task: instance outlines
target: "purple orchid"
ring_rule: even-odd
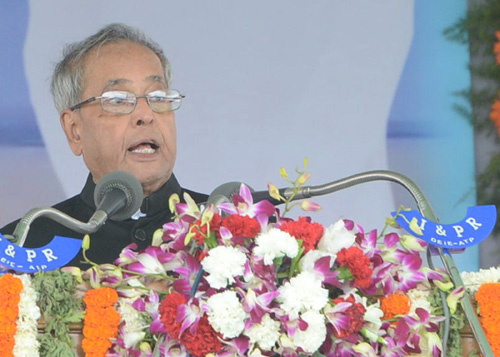
[[[407,353],[422,353],[420,345],[421,336],[430,337],[432,356],[438,356],[441,352],[441,345],[439,339],[432,338],[439,329],[439,322],[443,321],[445,317],[431,316],[429,312],[422,308],[417,308],[415,311],[416,316],[415,317],[407,315],[400,319],[394,331],[394,334],[398,342],[398,346],[404,345],[403,350]]]
[[[319,276],[320,274],[322,282],[325,284],[337,287],[342,289],[342,285],[338,278],[340,271],[334,271],[331,269],[331,265],[330,261],[332,260],[330,256],[326,256],[321,258],[320,258],[315,262],[314,266],[314,270]]]
[[[328,305],[324,308],[324,312],[327,319],[333,328],[336,333],[340,333],[340,331],[348,329],[349,324],[350,320],[349,316],[345,314],[347,310],[351,307],[352,303],[348,302],[342,302],[337,304],[332,305]]]
[[[197,276],[201,268],[201,265],[199,261],[191,255],[186,254],[184,259],[185,263],[184,265],[173,270],[175,273],[179,274],[179,278],[174,281],[173,286],[176,291],[184,295],[189,295],[194,284]],[[206,290],[208,284],[204,281],[198,286],[198,290],[202,291]]]
[[[356,242],[363,251],[365,255],[371,258],[376,254],[380,254],[380,250],[377,246],[377,234],[376,230],[372,230],[371,232],[367,234],[361,233],[356,234]]]
[[[137,255],[136,261],[131,263],[126,266],[127,270],[145,275],[155,275],[166,278],[166,271],[172,271],[182,265],[182,261],[177,254],[166,252],[160,247],[155,247],[151,246]]]
[[[192,334],[195,334],[199,322],[205,311],[205,310],[200,304],[199,298],[190,299],[186,304],[178,306],[176,321],[181,323],[181,328],[180,332],[181,336],[185,330],[189,329]]]
[[[279,291],[275,291],[265,292],[259,293],[251,289],[249,289],[242,300],[242,304],[245,311],[250,314],[250,319],[246,323],[246,328],[248,328],[252,325],[256,323],[260,323],[262,316],[266,313],[271,312],[270,306],[274,299],[280,295]]]
[[[262,227],[266,226],[270,217],[275,214],[276,208],[268,201],[264,200],[254,204],[250,189],[242,183],[238,194],[234,194],[232,197],[233,203],[221,203],[218,207],[225,212],[232,215],[237,214],[243,216],[255,217]]]
[[[137,258],[137,246],[134,242],[124,248],[121,253],[118,259],[116,260],[115,260],[114,264],[118,266],[122,266],[134,262]]]

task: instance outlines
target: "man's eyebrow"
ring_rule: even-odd
[[[160,82],[166,84],[165,81],[164,77],[159,75],[151,75],[147,77],[146,78],[147,81],[156,82]]]
[[[115,86],[115,85],[119,85],[128,83],[132,82],[129,80],[124,78],[121,78],[117,79],[112,79],[107,81],[105,88],[109,88]]]
[[[112,79],[107,81],[105,88],[112,88],[113,86],[131,83],[132,81],[128,79],[124,78],[120,78],[116,79]],[[166,83],[163,76],[159,75],[150,75],[145,78],[146,81],[151,82],[158,82],[162,83],[166,85]]]

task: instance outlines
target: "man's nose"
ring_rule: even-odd
[[[142,97],[137,99],[136,106],[132,114],[132,118],[135,125],[139,125],[150,124],[155,118],[155,114],[149,105],[146,98]]]

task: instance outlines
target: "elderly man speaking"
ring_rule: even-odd
[[[173,173],[176,156],[176,131],[174,111],[181,106],[182,94],[171,87],[170,65],[161,48],[138,30],[122,24],[110,24],[85,40],[69,45],[66,49],[62,60],[56,65],[52,81],[52,92],[56,108],[60,114],[60,121],[70,147],[74,154],[82,157],[90,172],[86,183],[81,193],[53,207],[83,222],[87,222],[95,211],[94,192],[97,182],[108,173],[118,170],[129,172],[140,181],[145,196],[140,209],[132,218],[122,221],[109,221],[99,230],[91,236],[91,246],[86,255],[92,261],[99,264],[113,262],[124,247],[133,243],[141,250],[150,245],[154,231],[170,220],[172,215],[168,207],[168,198],[176,192],[182,198],[182,193],[187,191],[198,202],[206,201],[207,196],[182,189]],[[39,218],[33,222],[24,246],[34,248],[46,245],[56,235],[83,239],[83,235],[46,218]],[[13,222],[0,230],[4,234],[12,233],[17,223]],[[82,251],[68,265],[82,266]]]

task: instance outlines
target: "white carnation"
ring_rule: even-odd
[[[247,260],[245,254],[234,247],[228,246],[219,246],[210,250],[207,257],[204,258],[201,263],[205,271],[209,274],[206,279],[211,287],[216,289],[225,288],[228,284],[232,284],[235,280],[234,277],[243,275],[244,271],[244,266]]]
[[[366,297],[362,297],[361,302],[366,309],[364,316],[365,323],[363,329],[364,327],[366,337],[373,342],[377,341],[379,337],[377,333],[380,329],[382,322],[381,318],[382,318],[384,314],[380,307],[380,301],[378,301],[374,304],[368,305]]]
[[[488,269],[480,269],[479,272],[462,272],[461,276],[465,286],[470,293],[475,294],[481,285],[485,283],[495,283],[500,282],[500,268],[492,267]]]
[[[410,299],[411,303],[410,312],[410,314],[415,315],[415,310],[418,308],[422,308],[427,311],[431,311],[432,307],[428,299],[429,295],[429,290],[410,289],[412,290],[407,291],[406,294]]]
[[[31,278],[26,274],[17,276],[17,278],[21,279],[23,285],[23,289],[20,294],[19,309],[17,324],[17,330],[15,336],[14,356],[27,356],[25,357],[39,356],[39,343],[37,339],[37,334],[38,320],[41,316],[39,308],[37,304],[37,294],[32,285]]]
[[[268,351],[274,347],[280,336],[280,322],[272,319],[267,313],[262,318],[261,322],[252,326],[252,327],[245,331],[244,334],[249,337],[251,345],[256,344],[262,349]]]
[[[140,342],[144,339],[145,335],[145,327],[146,323],[141,313],[134,308],[131,304],[133,303],[134,299],[127,299],[119,298],[118,312],[120,312],[121,320],[125,322],[123,329],[123,337],[126,349],[131,348],[136,346]]]
[[[289,313],[291,319],[297,318],[299,313],[311,310],[319,311],[328,303],[328,290],[322,288],[321,280],[318,279],[314,273],[305,271],[293,278],[278,289],[280,293],[277,299],[281,302],[281,307],[288,315]]]
[[[299,264],[301,271],[307,271],[314,272],[314,266],[317,260],[326,256],[331,256],[330,263],[330,267],[334,264],[336,257],[336,255],[326,252],[318,250],[311,250],[307,253],[300,259]]]
[[[355,240],[355,234],[345,228],[345,224],[343,220],[339,220],[335,223],[324,230],[323,236],[318,243],[317,249],[323,251],[328,252],[336,256],[336,255],[341,249],[350,247],[354,244]]]
[[[209,321],[214,330],[222,334],[224,338],[233,338],[239,336],[244,330],[246,314],[243,307],[234,291],[224,291],[210,297],[207,302],[209,309],[207,313]]]
[[[319,349],[325,340],[327,331],[324,316],[320,313],[316,311],[307,311],[301,315],[301,319],[305,321],[308,325],[307,329],[303,331],[297,328],[293,337],[293,341],[296,346],[300,347],[307,353],[313,353]]]
[[[267,232],[265,232],[258,235],[255,240],[256,246],[253,251],[254,255],[264,258],[264,264],[269,265],[273,264],[273,259],[286,256],[292,258],[294,258],[298,253],[298,244],[295,238],[289,234],[276,228],[272,228]]]

